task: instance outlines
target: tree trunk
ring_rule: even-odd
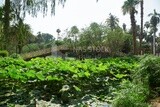
[[[9,19],[10,9],[10,0],[5,0],[4,13],[4,32],[3,43],[4,41],[3,46],[4,44],[3,49],[6,50],[7,48],[8,40],[9,36],[9,32],[10,20],[9,21],[10,17]]]
[[[22,47],[20,46],[18,46],[18,54],[21,54],[22,52]]]
[[[18,47],[18,54],[21,54],[22,52],[22,44],[19,40],[18,44],[17,49]]]
[[[153,55],[157,54],[156,53],[156,49],[155,48],[156,44],[155,46],[155,40],[156,32],[154,30],[153,41]]]
[[[140,40],[140,47],[139,54],[142,54],[142,43],[143,31],[143,13],[144,15],[143,10],[143,4],[144,4],[143,0],[141,0],[141,5],[140,3],[141,7],[141,33],[139,38]]]
[[[135,15],[135,9],[132,9],[134,10],[130,12],[131,25],[133,38],[133,52],[135,56],[137,54],[136,41],[136,23],[134,13]]]

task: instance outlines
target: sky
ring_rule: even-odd
[[[126,22],[128,30],[130,27],[130,16],[128,15],[123,16],[122,10],[121,8],[125,0],[99,0],[97,3],[96,0],[67,0],[67,1],[65,4],[64,8],[60,5],[56,7],[55,16],[51,16],[49,13],[46,18],[45,16],[44,18],[42,14],[39,14],[37,18],[32,18],[31,16],[27,16],[25,20],[26,23],[30,24],[33,30],[34,35],[35,34],[40,31],[44,33],[49,33],[55,36],[57,35],[56,30],[56,29],[60,28],[62,32],[62,34],[64,30],[68,28],[69,30],[72,26],[76,25],[79,29],[89,26],[90,23],[95,22],[100,23],[104,23],[107,18],[109,17],[109,13],[111,13],[117,17],[119,18],[119,24],[121,27],[124,22],[125,24]],[[160,13],[160,0],[144,0],[144,22],[149,21],[150,18],[148,16],[149,13],[153,13],[154,8],[155,9]],[[136,16],[137,24],[140,24],[140,14],[138,14]],[[139,12],[140,13],[140,6],[137,6],[137,9]],[[160,32],[160,27],[159,30]]]
[[[80,29],[90,25],[90,23],[95,22],[100,23],[104,23],[107,18],[109,17],[109,13],[118,17],[120,22],[119,23],[119,24],[121,27],[124,22],[126,24],[128,29],[130,28],[130,16],[128,15],[123,16],[122,10],[121,8],[125,0],[99,0],[97,3],[96,0],[66,0],[65,6],[64,7],[60,5],[56,6],[55,16],[51,16],[49,13],[45,18],[40,12],[37,17],[38,18],[34,18],[28,15],[27,15],[25,19],[25,23],[29,24],[31,27],[34,34],[37,34],[37,32],[48,33],[53,34],[51,35],[55,36],[57,35],[56,31],[58,28],[62,31],[60,32],[63,33],[65,29],[69,29],[73,26],[75,25]],[[144,0],[144,22],[149,21],[150,19],[148,16],[149,13],[153,13],[153,11],[155,8],[157,12],[160,13],[160,0]],[[140,24],[140,5],[135,8],[139,11],[139,14],[136,15],[137,24],[141,25]],[[159,31],[157,32],[160,32],[160,28],[159,26]]]

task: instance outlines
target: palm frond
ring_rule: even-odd
[[[147,15],[150,16],[154,15],[155,14],[151,13],[149,14]]]

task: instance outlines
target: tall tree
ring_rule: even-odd
[[[58,36],[57,39],[58,40],[60,40],[60,34],[61,30],[59,29],[56,30]]]
[[[107,25],[108,26],[109,26],[113,32],[113,29],[117,28],[119,25],[118,26],[119,20],[116,16],[115,16],[110,13],[109,15],[109,19],[108,17],[106,21]]]
[[[89,40],[92,40],[93,45],[95,46],[99,46],[102,40],[102,29],[100,25],[98,23],[95,22],[91,23],[89,27],[92,37],[93,38]]]
[[[140,55],[142,50],[141,47],[142,49],[142,42],[143,30],[143,14],[144,14],[143,10],[144,6],[143,8],[144,2],[143,0],[140,0],[140,4],[141,12],[141,33],[139,38],[140,40]]]
[[[79,32],[79,30],[77,26],[72,26],[70,30],[70,33],[72,37],[73,37],[76,42],[77,39],[77,35]]]
[[[16,26],[16,28],[17,44],[18,42],[17,47],[19,55],[22,51],[23,46],[27,43],[29,39],[32,35],[31,29],[29,25],[28,24],[24,24],[23,21],[24,20],[20,20],[18,24],[16,24],[15,28]]]
[[[150,22],[148,21],[146,22],[145,22],[144,26],[148,29],[150,26]]]
[[[126,32],[126,24],[124,22],[122,26],[123,27],[123,31]]]
[[[112,56],[117,55],[121,53],[124,45],[125,45],[125,42],[130,35],[123,32],[124,31],[120,28],[118,28],[112,31],[109,31],[107,35],[106,36],[106,43],[111,53]]]
[[[10,12],[10,0],[5,0],[4,13],[4,34],[5,34],[3,38],[3,43],[6,44],[7,43],[7,39],[9,35],[9,34],[8,30],[9,32],[10,20],[9,16]],[[7,46],[6,48],[7,45],[4,45],[3,48],[4,49],[6,50]]]
[[[55,12],[55,8],[57,1],[63,5],[64,5],[64,4],[66,0],[49,0],[51,1],[45,0],[5,0],[4,9],[4,32],[3,41],[4,47],[2,48],[7,49],[7,42],[9,35],[8,30],[9,32],[10,22],[10,18],[11,8],[15,13],[15,17],[14,17],[15,19],[20,17],[23,18],[25,17],[26,12],[27,12],[33,16],[37,16],[37,12],[41,11],[44,15],[44,17],[47,13],[47,11],[49,7],[48,5],[51,3],[51,14],[54,14]]]
[[[1,42],[2,40],[3,34],[3,22],[2,24],[3,16],[3,9],[4,8],[0,7],[0,40]],[[3,46],[2,42],[1,43],[0,41],[0,50],[1,48],[2,50],[2,44]]]
[[[44,42],[44,38],[42,37],[42,33],[40,32],[37,33],[37,38],[36,39],[37,41],[36,42],[40,44],[40,43]]]
[[[11,26],[10,28],[9,35],[9,40],[8,38],[9,43],[7,45],[9,46],[7,47],[9,50],[9,52],[15,52],[16,50],[16,53],[21,53],[22,51],[23,46],[29,43],[32,38],[32,41],[34,36],[32,34],[31,29],[29,25],[24,23],[23,20],[21,20],[16,24]]]
[[[154,13],[151,13],[147,16],[151,17],[150,22],[151,26],[151,30],[152,28],[154,33],[153,38],[153,54],[155,55],[156,52],[155,47],[155,43],[156,33],[158,29],[157,26],[159,22],[160,24],[160,14],[156,12],[155,8],[154,10]]]
[[[86,48],[87,47],[93,48],[97,46],[101,46],[102,44],[103,38],[102,40],[103,37],[102,36],[104,32],[103,33],[103,29],[102,25],[97,24],[99,23],[94,22],[90,24],[90,26],[83,29],[82,30],[79,36],[79,41],[81,46]]]
[[[44,38],[45,43],[52,41],[54,39],[52,35],[48,33],[42,33],[42,37]]]
[[[123,13],[125,16],[128,12],[130,15],[131,24],[133,39],[133,50],[134,54],[137,54],[136,37],[136,26],[135,13],[137,13],[136,9],[135,8],[136,4],[137,6],[139,2],[138,0],[126,0],[123,5],[122,8]]]
[[[2,41],[3,33],[3,23],[0,22],[0,41]],[[3,44],[4,43],[0,42],[0,49],[2,49]]]

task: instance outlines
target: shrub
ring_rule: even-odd
[[[129,81],[123,81],[121,85],[121,89],[116,92],[117,95],[113,101],[112,104],[113,107],[147,107],[149,106],[146,102],[147,97],[148,93],[148,88],[141,84],[136,84],[132,83]]]
[[[123,33],[122,29],[118,29],[120,28],[116,29],[113,31],[109,31],[106,37],[107,41],[106,40],[107,44],[107,45],[109,48],[112,56],[116,56],[120,54],[121,52],[122,51],[126,53],[130,53],[128,52],[130,49],[128,48],[130,48],[130,44],[124,43],[128,40],[127,39],[129,40],[129,37],[130,35]],[[124,45],[127,45],[128,47],[124,47]],[[129,50],[127,51],[125,50]]]
[[[21,57],[19,54],[15,53],[14,53],[10,55],[11,58],[20,59]]]
[[[24,46],[22,52],[23,50],[23,53],[35,51],[39,50],[40,48],[39,44],[33,43],[31,44],[29,44]]]
[[[54,95],[58,96],[64,100],[63,97],[68,97],[63,93],[60,93],[61,88],[66,85],[69,86],[69,90],[65,94],[67,94],[69,98],[79,98],[87,94],[91,93],[97,95],[99,100],[108,99],[104,96],[107,96],[109,100],[112,98],[112,92],[119,84],[123,79],[128,79],[129,73],[134,69],[135,65],[134,66],[135,60],[128,58],[118,58],[96,59],[86,59],[81,61],[79,60],[64,60],[57,58],[54,59],[50,58],[34,58],[29,61],[25,61],[21,59],[15,59],[9,57],[5,58],[1,58],[0,61],[0,77],[5,81],[1,83],[9,82],[5,80],[15,81],[19,86],[23,88],[23,86],[25,87],[27,91],[34,90],[34,89],[42,91],[41,93],[49,93],[49,95],[51,95],[50,93],[54,94]],[[110,93],[109,98],[107,95]],[[44,91],[44,88],[41,87],[46,87]]]
[[[160,84],[159,86],[160,82],[160,57],[152,56],[144,56],[141,61],[137,71],[134,76],[135,79],[133,80],[140,81],[144,84],[149,86],[150,90],[150,96],[155,97],[160,95]]]
[[[0,57],[7,57],[9,55],[8,51],[4,50],[2,51],[0,51]]]

